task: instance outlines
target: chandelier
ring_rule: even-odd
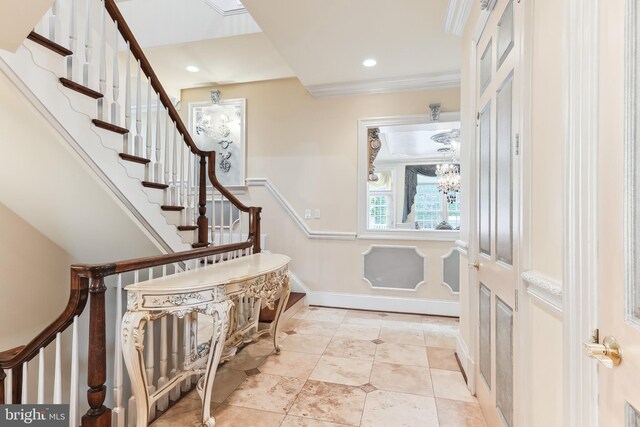
[[[455,164],[451,161],[447,161],[436,166],[436,174],[438,178],[438,190],[445,195],[446,195],[448,203],[453,203],[457,200],[457,195],[460,190],[460,172],[459,165]]]

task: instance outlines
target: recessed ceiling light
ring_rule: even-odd
[[[378,62],[374,59],[372,59],[370,58],[363,61],[362,65],[366,67],[372,67],[376,65],[377,63]]]
[[[186,69],[187,71],[192,72],[194,73],[199,71],[199,68],[195,66],[191,65],[190,65],[186,67]]]

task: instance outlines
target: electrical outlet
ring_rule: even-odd
[[[304,214],[304,218],[306,219],[310,219],[312,218],[311,209],[305,209]]]
[[[317,208],[314,211],[314,218],[319,219],[321,215],[320,210],[321,209]]]

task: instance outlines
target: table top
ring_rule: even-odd
[[[158,292],[177,291],[184,292],[205,290],[216,286],[246,281],[264,274],[278,270],[286,266],[290,260],[288,256],[279,254],[267,253],[260,253],[222,262],[193,270],[137,283],[126,286],[126,291],[143,291]]]

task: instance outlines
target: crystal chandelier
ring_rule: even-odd
[[[442,193],[446,195],[448,203],[455,203],[457,196],[457,194],[460,190],[460,174],[459,165],[455,164],[451,161],[447,161],[436,166],[436,174],[438,178],[438,190]]]

